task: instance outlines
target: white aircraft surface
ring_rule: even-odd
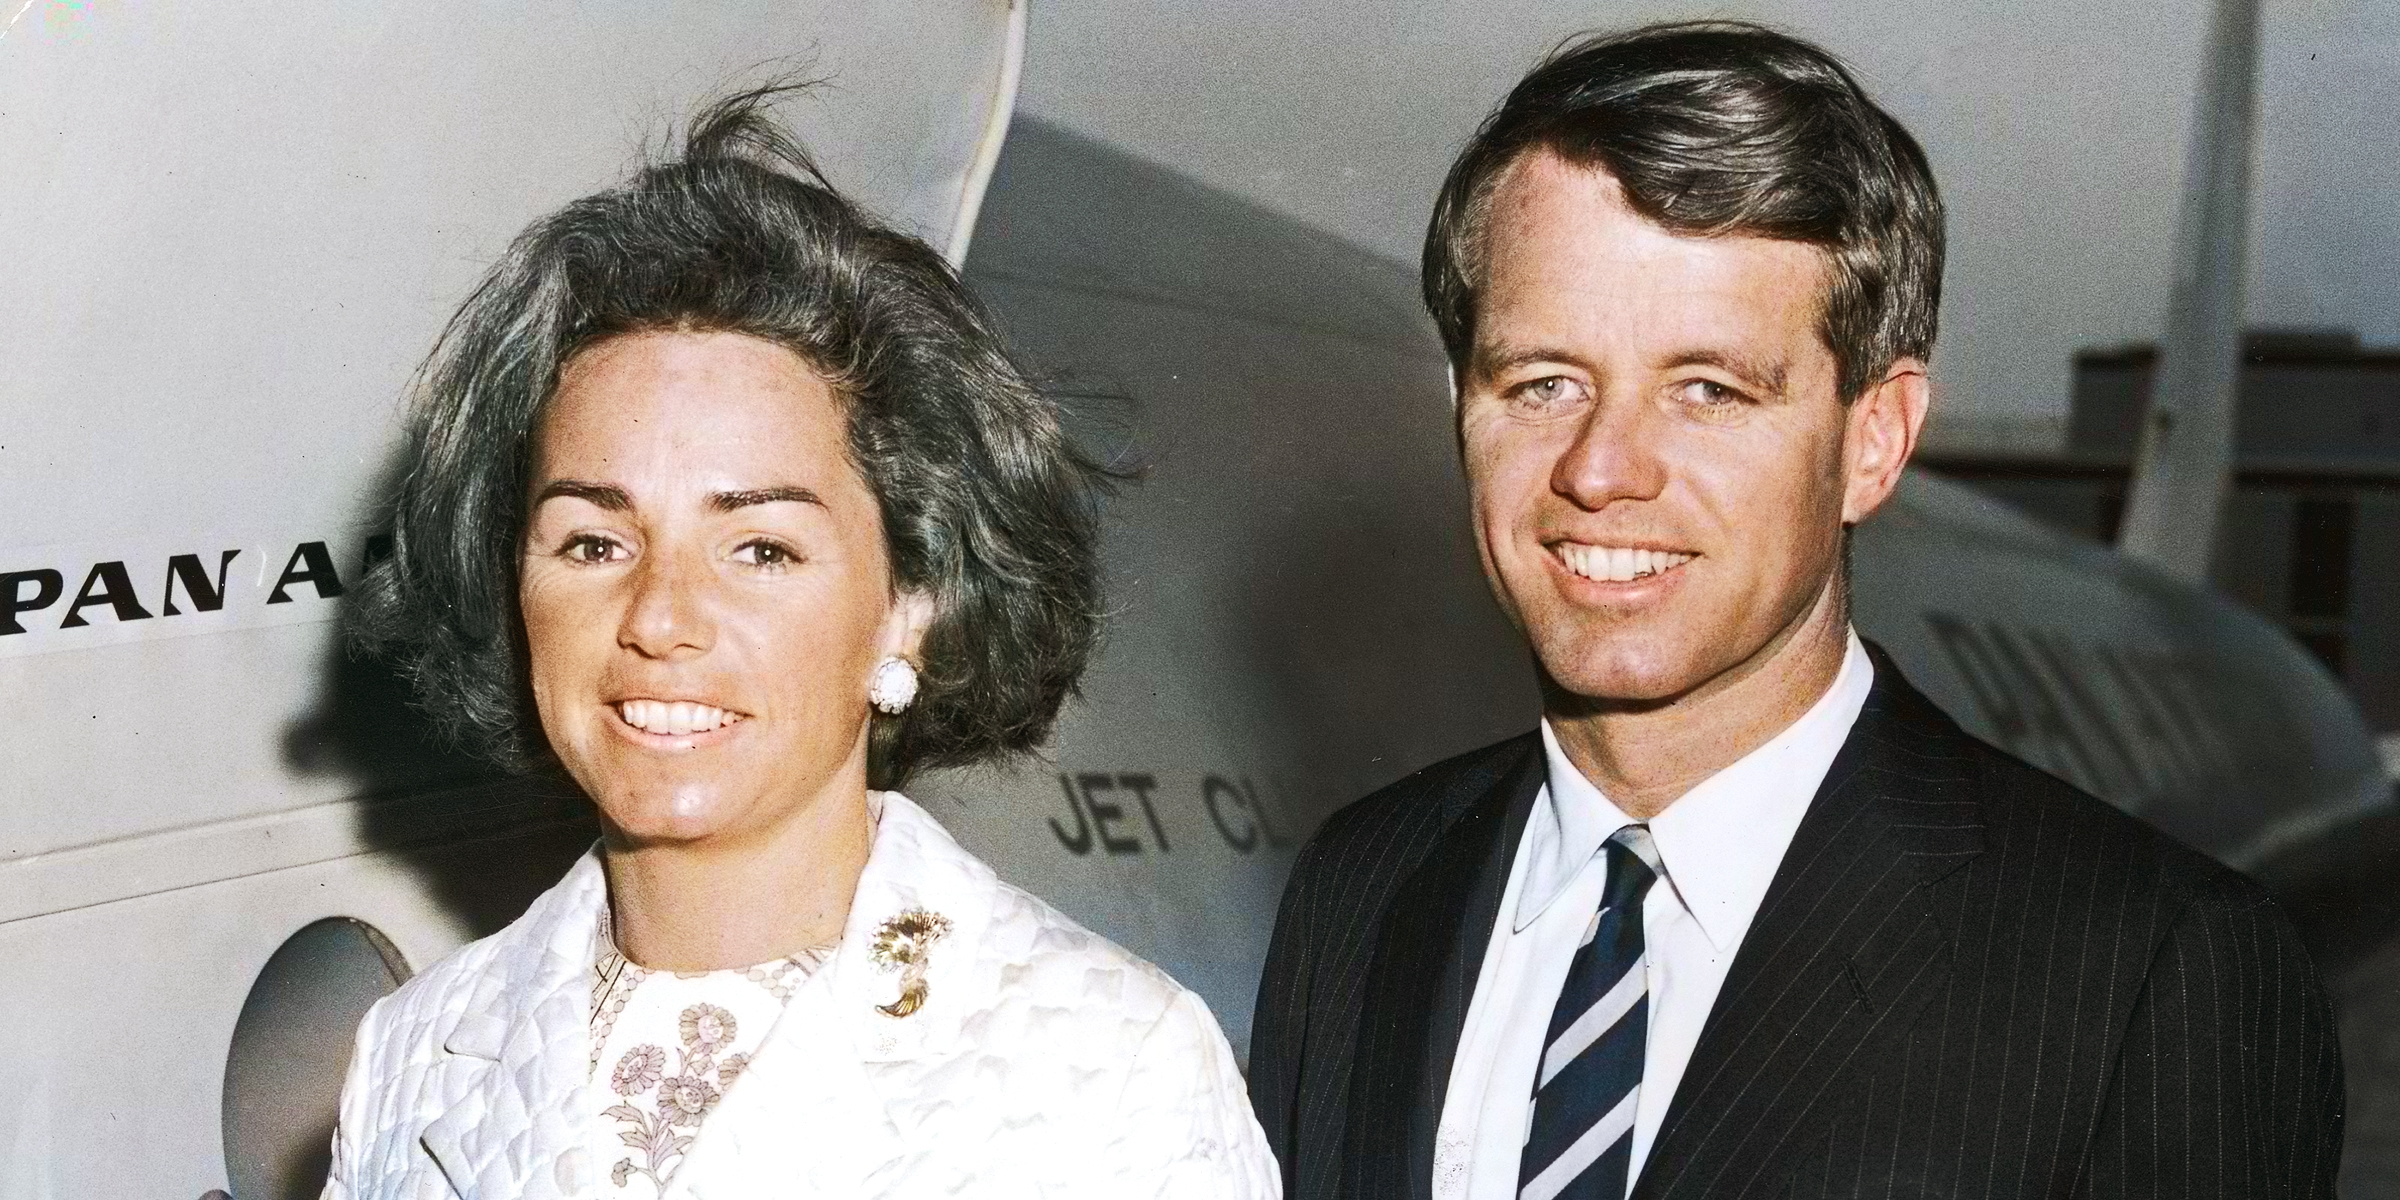
[[[0,1014],[0,1198],[314,1196],[351,1029],[367,1004],[462,942],[510,920],[594,835],[577,796],[501,777],[430,742],[391,677],[339,650],[340,596],[375,552],[375,514],[411,369],[482,267],[534,216],[613,181],[681,112],[777,51],[810,46],[827,89],[788,110],[839,185],[952,253],[1036,366],[1054,372],[1088,441],[1144,476],[1109,505],[1110,639],[1045,761],[923,780],[917,797],[998,870],[1196,987],[1239,1046],[1290,854],[1325,813],[1416,767],[1531,726],[1530,660],[1489,600],[1469,542],[1441,356],[1407,269],[1045,124],[1010,121],[1026,13],[996,0],[650,6],[617,4],[255,6],[198,0],[171,8],[27,7],[0,37],[0,455]],[[1858,537],[1858,625],[1968,726],[2240,866],[2320,844],[2390,800],[2357,710],[2293,642],[2230,604],[1919,473]]]

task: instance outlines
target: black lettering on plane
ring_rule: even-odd
[[[1118,774],[1117,780],[1118,785],[1135,793],[1154,835],[1161,853],[1170,852],[1170,845],[1151,798],[1151,793],[1158,786],[1155,777],[1146,773]]]
[[[1256,784],[1246,775],[1241,781],[1249,803],[1249,808],[1256,816],[1269,846],[1273,848],[1285,848],[1294,844],[1293,840],[1275,827],[1269,807],[1261,801]]]
[[[1063,846],[1071,853],[1079,857],[1089,854],[1094,841],[1089,821],[1084,812],[1073,783],[1068,775],[1061,773],[1058,777],[1070,811],[1076,819],[1076,833],[1071,837],[1055,817],[1049,818],[1048,823]]]
[[[2162,708],[2150,690],[2139,678],[2140,673],[2117,647],[2102,645],[2090,648],[2093,660],[2100,665],[2122,702],[2121,709],[2129,717],[2140,743],[2153,749],[2166,763],[2166,778],[2161,781],[2161,792],[2191,785],[2206,772],[2186,734]]]
[[[22,614],[46,608],[57,601],[63,592],[63,578],[60,572],[46,568],[0,573],[0,636],[26,633],[26,628],[19,619]],[[24,586],[29,583],[33,586],[30,595]]]
[[[292,599],[287,590],[294,585],[303,582],[309,583],[321,599],[338,598],[344,590],[325,542],[311,541],[299,544],[288,561],[266,603],[271,604],[289,603]]]
[[[1923,615],[1938,644],[1965,681],[1998,745],[2014,754],[2027,754],[2026,736],[2030,727],[2013,699],[1999,668],[1978,633],[1962,621],[1945,613],[1928,612]]]
[[[94,564],[60,625],[61,629],[83,627],[91,622],[81,614],[87,608],[105,605],[112,609],[118,622],[150,619],[153,615],[139,604],[130,575],[122,561],[108,561]]]
[[[1238,810],[1251,807],[1250,801],[1234,783],[1221,776],[1211,774],[1203,780],[1204,805],[1212,822],[1228,846],[1241,853],[1251,853],[1260,841],[1260,827],[1253,818],[1241,814]],[[1229,821],[1226,810],[1229,806],[1236,810],[1233,821]]]
[[[219,611],[223,606],[225,595],[225,580],[230,564],[239,553],[238,549],[223,551],[213,584],[197,554],[179,554],[171,556],[161,605],[162,616],[178,616],[182,611],[175,604],[176,585],[180,582],[195,611],[206,612]]]
[[[2154,703],[2182,731],[2194,761],[2207,772],[2232,773],[2236,759],[2208,718],[2198,697],[2192,693],[2184,664],[2169,654],[2139,653],[2136,658],[2140,668],[2130,676],[2149,693]]]
[[[2075,725],[2090,734],[2122,779],[2123,795],[2128,798],[2155,793],[2146,765],[2119,731],[2108,707],[2097,702],[2088,686],[2071,665],[2069,649],[2058,635],[2030,629],[2023,631],[2024,640],[2045,671],[2058,696],[2065,698],[2081,719]]]
[[[1079,773],[1076,780],[1084,806],[1091,816],[1093,828],[1102,847],[1111,855],[1137,854],[1143,847],[1137,837],[1119,836],[1111,831],[1112,824],[1125,819],[1123,807],[1115,801],[1101,801],[1094,793],[1116,790],[1115,778],[1107,773]]]
[[[2045,756],[2048,765],[2095,794],[2107,795],[2114,790],[2095,755],[2088,749],[2077,727],[2069,719],[2048,681],[2032,667],[2022,647],[2005,627],[1987,623],[1985,631],[1994,652],[2020,684],[2029,721],[2044,745],[2054,750]]]

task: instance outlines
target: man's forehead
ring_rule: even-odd
[[[1825,248],[1809,243],[1731,230],[1708,230],[1672,227],[1642,210],[1616,175],[1600,164],[1575,163],[1551,149],[1535,147],[1520,154],[1497,174],[1476,221],[1478,284],[1487,283],[1496,263],[1513,253],[1556,254],[1559,240],[1605,229],[1607,250],[1618,255],[1700,253],[1735,247],[1764,258],[1780,260],[1804,275],[1812,286],[1822,282],[1828,262]]]
[[[1676,231],[1647,218],[1626,202],[1619,182],[1602,168],[1577,165],[1545,151],[1519,157],[1495,191],[1482,228],[1473,368],[1478,374],[1571,346],[1637,334],[1653,354],[1673,356],[1678,342],[1697,352],[1714,350],[1756,367],[1795,355],[1803,344],[1818,340],[1827,262],[1821,249],[1805,243],[1743,235],[1704,235]]]

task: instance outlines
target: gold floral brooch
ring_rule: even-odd
[[[921,1008],[928,993],[924,976],[927,954],[932,945],[948,933],[952,925],[948,917],[920,908],[914,908],[895,915],[878,926],[869,952],[870,960],[886,972],[898,971],[901,975],[901,994],[893,1003],[877,1006],[878,1011],[895,1018],[906,1018]]]

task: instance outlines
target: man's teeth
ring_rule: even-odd
[[[663,735],[685,735],[710,731],[743,720],[741,714],[693,702],[667,702],[643,699],[620,701],[616,706],[621,718],[629,725],[648,733]]]
[[[1600,581],[1623,582],[1658,574],[1690,561],[1693,555],[1644,549],[1593,546],[1563,543],[1558,546],[1558,553],[1563,563],[1577,575]]]

